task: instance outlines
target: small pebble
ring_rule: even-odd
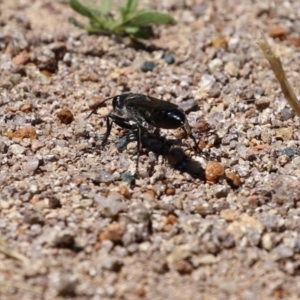
[[[41,163],[37,160],[31,160],[33,161],[28,161],[25,166],[24,168],[24,172],[28,173],[31,172],[36,171],[39,166],[39,163]]]
[[[1,88],[9,90],[13,88],[13,86],[12,82],[7,80],[4,80],[0,82],[0,86]]]
[[[2,200],[0,200],[0,205],[1,209],[8,209],[12,206],[11,205],[8,201]]]
[[[46,86],[50,85],[52,81],[51,79],[52,78],[45,75],[42,73],[38,73],[38,75],[36,77],[37,82],[42,85],[45,86]]]
[[[138,286],[135,291],[135,293],[138,297],[143,298],[145,297],[146,293],[146,291],[144,287],[142,286]]]
[[[172,215],[168,215],[166,222],[166,224],[171,224],[172,225],[176,223],[178,223],[178,218],[176,216]]]
[[[18,54],[18,55],[13,58],[13,63],[16,65],[23,65],[27,63],[30,59],[30,54],[25,50],[24,50]]]
[[[26,148],[17,144],[14,144],[9,147],[9,148],[11,152],[15,155],[24,154],[26,150]]]
[[[9,147],[8,147],[7,143],[1,140],[0,141],[0,153],[5,154],[7,152]]]
[[[88,208],[93,206],[94,201],[91,199],[83,199],[80,201],[80,205],[84,208]]]
[[[53,244],[54,247],[62,248],[66,248],[73,249],[75,246],[75,238],[74,234],[67,232],[58,232],[54,239],[52,244]]]
[[[276,151],[276,156],[278,157],[284,155],[285,155],[291,158],[292,157],[296,155],[297,154],[297,150],[294,148],[289,148],[291,147],[280,150]]]
[[[290,108],[285,108],[281,111],[280,115],[281,114],[282,121],[283,120],[285,121],[291,119],[295,116],[295,112]]]
[[[218,98],[220,96],[221,92],[221,90],[218,84],[216,84],[216,83],[212,85],[208,92],[208,96],[212,98]]]
[[[115,193],[110,193],[107,197],[99,196],[96,198],[98,203],[99,211],[103,216],[110,217],[115,217],[119,215],[122,212],[126,210],[126,205],[122,201],[122,197],[120,194],[113,192]]]
[[[129,199],[131,194],[128,189],[127,187],[123,186],[120,188],[120,194],[126,198]]]
[[[174,55],[170,54],[165,54],[162,58],[164,59],[166,63],[170,65],[171,64],[175,63],[175,59]]]
[[[70,124],[74,119],[74,117],[71,111],[67,109],[64,109],[60,110],[57,114],[58,117],[63,124]]]
[[[177,209],[182,210],[183,206],[183,203],[181,198],[175,198],[174,203],[174,205]]]
[[[273,38],[285,39],[287,35],[287,34],[286,30],[285,30],[281,27],[277,25],[276,25],[272,27],[271,27],[269,31],[269,35]]]
[[[101,235],[100,233],[100,240],[102,241],[107,239],[115,243],[119,243],[122,241],[122,237],[124,233],[124,226],[118,223],[112,223],[114,224],[109,224],[106,229]]]
[[[240,212],[236,210],[227,209],[220,211],[220,217],[224,219],[228,222],[232,222],[237,219],[240,215]]]
[[[156,194],[154,190],[148,190],[144,192],[144,195],[149,195],[153,200],[155,198]]]
[[[156,66],[155,63],[151,62],[152,61],[148,61],[144,63],[142,63],[144,64],[140,67],[141,71],[146,72],[153,71],[153,70],[155,67]]]
[[[223,176],[225,172],[223,167],[222,166],[222,165],[217,162],[208,162],[208,163],[205,169],[205,174],[206,180],[210,182],[215,183]]]
[[[76,297],[76,290],[77,284],[76,282],[69,279],[68,277],[64,276],[65,277],[61,277],[58,282],[59,284],[57,288],[57,296],[63,297],[66,298],[72,298]]]
[[[175,189],[173,188],[167,188],[165,192],[166,195],[175,195]]]
[[[261,111],[269,107],[270,105],[270,99],[266,97],[262,97],[256,100],[255,101],[255,105],[258,110]]]
[[[212,41],[212,46],[217,49],[222,48],[226,48],[227,46],[227,41],[226,37],[222,36],[219,36],[215,37]]]
[[[213,85],[216,81],[215,77],[207,74],[204,74],[201,78],[200,83],[199,81],[198,86],[204,90],[208,91],[209,90],[210,90]]]
[[[216,71],[220,71],[221,68],[223,64],[223,61],[221,59],[217,58],[214,59],[209,62],[209,69],[212,74],[216,72]]]
[[[294,252],[291,248],[281,244],[273,249],[271,253],[271,258],[275,261],[284,260],[282,259],[292,258],[294,254]]]
[[[222,184],[214,184],[211,188],[212,192],[216,198],[222,198],[227,197],[228,194],[231,189],[229,186]]]
[[[97,173],[91,173],[89,176],[91,179],[95,184],[104,183],[109,183],[113,181],[112,173],[111,175],[109,172],[102,170],[101,170]]]
[[[224,67],[224,71],[232,77],[238,77],[239,73],[239,69],[238,68],[233,61],[231,61],[227,63]]]
[[[125,150],[128,143],[128,136],[126,135],[122,136],[124,137],[119,138],[116,144],[118,151],[122,153]]]
[[[272,193],[272,197],[273,201],[279,205],[281,205],[287,203],[293,203],[294,201],[298,201],[300,198],[300,190],[297,188],[298,184],[298,179],[294,177],[287,175],[282,175],[274,179],[274,185],[273,183],[274,193]]]
[[[121,174],[121,180],[130,184],[134,184],[135,180],[135,178],[132,174],[128,172],[125,172]]]
[[[195,111],[198,107],[198,106],[197,102],[193,99],[189,99],[189,100],[184,101],[179,104],[179,107],[187,114],[192,111]]]
[[[167,262],[164,256],[162,255],[158,252],[153,255],[152,262],[152,267],[153,271],[159,274],[163,274],[169,271],[169,267]]]
[[[201,265],[211,265],[216,263],[220,261],[220,259],[214,255],[212,254],[204,254],[206,255],[198,256],[194,256],[192,259],[192,263],[194,267],[199,267]]]
[[[103,261],[102,266],[103,269],[115,272],[120,272],[123,266],[123,262],[120,260],[116,258],[108,258]]]
[[[293,130],[290,128],[280,128],[276,130],[276,138],[279,139],[283,140],[284,141],[288,141],[292,139],[293,134]]]
[[[232,172],[228,172],[227,174],[226,172],[226,178],[229,184],[235,188],[240,187],[242,183],[241,184],[241,180],[240,177],[236,174]]]
[[[196,208],[196,212],[200,214],[203,218],[204,217],[208,215],[212,215],[211,214],[215,213],[215,209],[210,205],[208,204],[204,204],[202,205],[198,205]]]
[[[48,204],[49,208],[54,209],[63,207],[62,206],[62,205],[59,199],[53,196],[54,197],[50,197],[48,200]]]
[[[259,99],[260,97],[264,96],[265,92],[266,91],[262,88],[258,88],[257,90],[256,88],[254,95],[255,99]]]
[[[32,106],[28,104],[24,104],[26,105],[23,105],[20,109],[22,112],[27,113],[31,112],[32,110]]]
[[[269,251],[273,249],[275,245],[275,237],[274,233],[265,233],[262,237],[261,243],[262,241],[262,246],[265,250]]]
[[[177,272],[182,275],[186,275],[190,274],[193,270],[193,266],[188,261],[184,260],[180,260],[174,263],[174,267]]]
[[[21,139],[28,138],[32,140],[36,140],[38,137],[36,131],[34,127],[27,127],[19,129],[13,133],[13,137]]]
[[[14,85],[18,85],[16,84],[20,83],[21,79],[21,74],[15,73],[17,74],[11,74],[10,76],[10,80]]]
[[[44,223],[44,218],[42,214],[36,211],[31,210],[26,212],[25,211],[23,222],[31,225],[34,224],[39,224],[43,225]]]
[[[137,203],[132,205],[129,208],[128,215],[133,222],[137,223],[142,224],[142,223],[148,225],[150,220],[150,215],[148,210],[143,203]]]

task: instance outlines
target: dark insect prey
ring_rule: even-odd
[[[137,145],[137,149],[136,174],[138,174],[138,166],[141,149],[141,138],[142,130],[144,129],[148,130],[154,127],[165,129],[176,129],[181,127],[189,137],[193,139],[195,149],[197,149],[197,142],[191,131],[187,118],[183,110],[176,105],[147,95],[130,93],[126,94],[123,94],[108,98],[98,103],[87,117],[88,118],[99,109],[98,108],[102,106],[104,102],[113,99],[112,104],[114,110],[104,117],[106,121],[107,129],[102,143],[102,147],[106,144],[111,131],[112,125],[114,123],[125,129],[136,130],[138,134]]]

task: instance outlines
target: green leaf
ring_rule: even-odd
[[[69,18],[69,22],[78,27],[85,30],[90,33],[93,34],[100,34],[107,35],[111,33],[107,30],[106,30],[101,27],[100,27],[98,23],[93,23],[93,21],[90,21],[90,26],[87,26],[79,22],[75,19],[73,18]]]
[[[130,35],[133,35],[139,31],[139,28],[137,27],[126,27],[125,26],[124,31]]]
[[[102,0],[100,5],[99,10],[100,11],[104,14],[108,14],[111,10],[113,1],[111,0]]]
[[[121,21],[123,21],[121,23],[125,22],[126,18],[126,14],[127,12],[126,7],[120,6],[119,9],[121,17]]]
[[[99,16],[99,10],[98,12],[94,9],[92,7],[90,8],[83,5],[79,2],[76,0],[70,0],[70,5],[75,11],[88,18],[89,18],[91,26],[94,27],[98,27],[94,29],[96,30],[94,31],[100,30],[100,28],[104,28],[105,30],[105,22],[106,24],[108,18],[100,14]],[[91,32],[91,30],[88,31]],[[104,0],[106,1],[108,0]]]
[[[110,31],[114,31],[118,26],[117,22],[116,22],[113,20],[106,20],[103,25],[102,27],[105,29]]]
[[[70,0],[69,3],[72,9],[79,13],[80,14],[88,18],[93,19],[95,18],[93,14],[90,9],[84,6],[79,2],[76,0]]]
[[[176,23],[175,19],[169,15],[164,13],[161,13],[156,11],[152,11],[140,10],[126,21],[125,21],[123,25],[135,27],[141,27],[154,25],[165,24],[175,25]]]
[[[101,5],[91,5],[91,11],[92,11],[94,15],[108,15],[110,13],[112,6],[113,0],[102,0],[100,4]]]
[[[127,0],[126,9],[126,14],[129,14],[135,12],[137,8],[139,0]]]
[[[86,30],[91,33],[103,34],[108,35],[114,33],[122,36],[127,34],[133,38],[145,39],[153,36],[152,25],[167,24],[176,24],[176,22],[170,15],[154,11],[141,10],[137,11],[139,0],[127,0],[126,5],[119,7],[120,13],[120,19],[115,21],[110,12],[113,0],[101,0],[101,5],[93,5],[87,6],[83,5],[79,2],[84,0],[69,0],[69,4],[73,10],[89,19],[89,25],[87,26],[71,18],[71,22],[75,25]]]
[[[129,35],[138,39],[147,39],[154,36],[152,35],[154,35],[151,27],[140,28],[136,27],[127,27],[123,28],[123,31]]]
[[[120,6],[119,8],[121,16],[121,23],[123,23],[127,21],[130,16],[130,14],[132,14],[136,11],[138,4],[139,0],[127,0],[127,2],[125,6]]]

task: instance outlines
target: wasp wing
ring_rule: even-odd
[[[164,128],[178,128],[181,124],[181,120],[174,120],[169,118],[170,114],[175,111],[177,115],[181,113],[177,105],[172,103],[157,99],[153,97],[140,94],[131,94],[126,100],[126,106],[131,115],[135,120],[139,124],[144,124],[142,125],[148,124],[155,127]],[[182,115],[181,118],[185,118]]]
[[[131,107],[135,109],[150,109],[148,110],[160,109],[169,110],[178,109],[178,105],[165,101],[149,96],[148,96],[141,94],[131,94],[126,100],[126,105],[127,107]]]

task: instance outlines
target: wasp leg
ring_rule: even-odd
[[[199,150],[196,140],[196,139],[193,135],[190,128],[185,126],[183,127],[182,127],[185,132],[187,135],[188,136],[192,139],[194,143],[194,147],[195,151]]]
[[[118,125],[119,126],[125,129],[129,129],[132,130],[136,129],[135,123],[134,125],[129,123],[128,124],[128,120],[122,117],[116,116],[118,115],[110,114],[107,116],[112,119],[112,121]]]
[[[209,158],[209,154],[207,152],[203,152],[199,147],[197,144],[196,140],[191,131],[190,127],[189,127],[183,126],[185,127],[182,127],[186,134],[193,140],[194,144],[194,149],[196,152],[196,153],[200,151],[206,158]]]
[[[101,146],[105,146],[107,142],[109,136],[112,128],[112,123],[114,122],[110,122],[109,117],[111,116],[107,115],[109,116],[105,117],[107,130],[103,139],[102,142]]]
[[[185,119],[185,121],[182,127],[186,134],[192,139],[194,143],[194,147],[195,151],[199,150],[196,140],[192,133],[190,126],[187,119]]]
[[[114,123],[115,123],[121,127],[127,129],[133,129],[133,126],[125,121],[127,120],[123,118],[115,115],[114,114],[110,114],[105,117],[107,130],[103,139],[101,146],[105,146],[107,142],[109,136],[111,132],[113,122]],[[111,119],[112,121],[109,120]]]
[[[141,138],[142,132],[142,128],[136,124],[130,124],[124,119],[120,117],[113,115],[113,119],[116,124],[123,128],[133,130],[137,130],[138,135],[137,140],[137,152],[136,167],[135,176],[138,176],[139,162],[141,152],[142,148],[142,143]]]
[[[192,134],[191,132],[190,135],[189,135],[191,139],[192,139],[194,143],[194,147],[196,151],[200,149],[199,148],[198,146],[195,138]]]
[[[139,126],[137,126],[138,135],[137,146],[137,151],[136,168],[136,176],[138,176],[139,161],[142,148],[141,135],[142,128]]]
[[[108,115],[108,116],[111,120],[112,118],[112,122],[116,123],[119,126],[123,128],[131,130],[135,130],[137,129],[138,136],[137,143],[137,150],[136,169],[135,176],[138,176],[138,174],[139,160],[142,148],[141,136],[142,132],[142,128],[136,124],[132,124],[128,123],[127,119],[123,118],[113,114]],[[110,134],[111,126],[110,128],[109,132]]]

